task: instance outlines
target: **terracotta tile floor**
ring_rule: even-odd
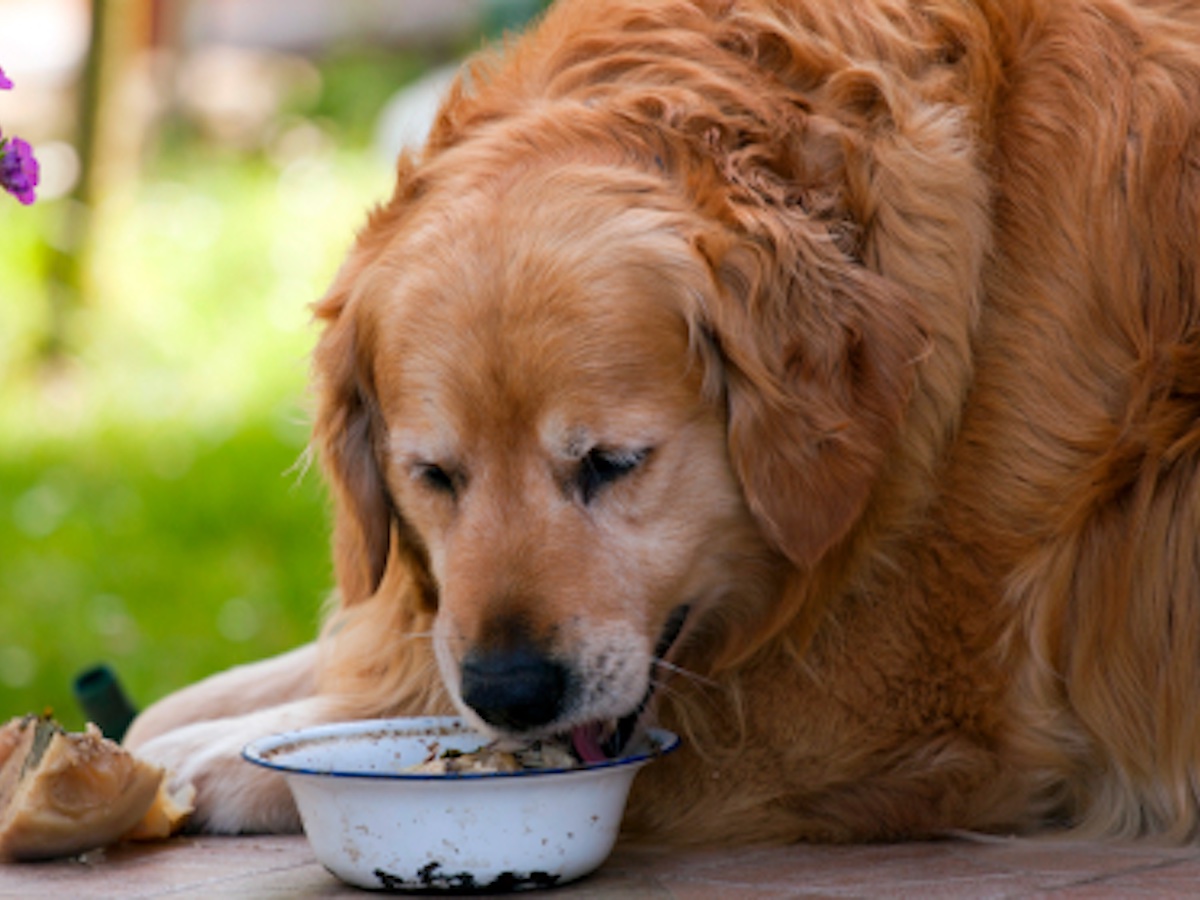
[[[683,900],[758,900],[771,897],[884,898],[1013,898],[1036,897],[1095,898],[1200,897],[1200,848],[1179,851],[1143,846],[993,840],[985,843],[963,841],[842,847],[808,846],[711,852],[668,853],[621,847],[597,873],[572,885],[541,894],[547,900],[606,900],[610,898],[677,898]],[[317,863],[303,837],[188,838],[163,844],[118,847],[73,861],[0,866],[0,898],[204,898],[292,898],[363,897],[371,894],[341,885]]]

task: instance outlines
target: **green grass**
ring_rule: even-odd
[[[81,724],[69,692],[71,677],[92,662],[107,661],[122,675],[135,701],[144,704],[167,691],[229,665],[294,646],[313,637],[322,596],[329,581],[322,492],[313,475],[299,480],[284,473],[302,439],[293,429],[249,423],[230,434],[163,437],[125,432],[95,434],[76,443],[49,443],[19,457],[0,461],[0,495],[11,499],[0,533],[5,551],[0,576],[5,625],[0,647],[0,681],[5,682],[3,713],[15,714],[51,705],[66,723]]]
[[[307,307],[326,287],[369,206],[388,192],[390,173],[367,153],[342,151],[302,160],[280,169],[264,161],[200,155],[163,168],[130,190],[112,196],[97,214],[97,241],[88,271],[89,298],[66,318],[67,355],[50,366],[37,357],[46,326],[46,246],[53,238],[62,201],[23,208],[0,197],[0,718],[51,707],[70,728],[83,724],[70,685],[78,671],[100,660],[112,663],[141,707],[169,691],[230,665],[282,651],[314,637],[324,596],[331,585],[326,500],[318,472],[297,467],[307,442],[307,357],[316,336]]]

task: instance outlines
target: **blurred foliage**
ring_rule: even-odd
[[[342,140],[363,145],[371,139],[379,110],[395,92],[396,85],[408,83],[421,75],[430,65],[440,61],[436,56],[420,57],[410,53],[399,54],[384,47],[365,48],[353,46],[335,47],[322,57],[321,67],[323,88],[313,103],[295,106],[289,111],[314,118],[337,121]]]
[[[311,478],[299,483],[282,475],[301,435],[251,422],[228,434],[214,435],[105,430],[71,442],[49,442],[18,457],[0,460],[0,496],[10,498],[8,515],[1,520],[0,602],[4,603],[5,637],[0,643],[0,674],[6,715],[50,706],[73,728],[83,724],[68,691],[72,676],[95,660],[109,661],[122,675],[135,701],[147,702],[163,692],[240,661],[299,645],[314,636],[323,587],[329,583],[321,493]]]
[[[391,169],[366,148],[374,113],[399,85],[420,72],[423,60],[339,52],[322,69],[324,91],[310,108],[281,108],[280,128],[305,127],[320,139],[299,142],[303,152],[238,154],[203,145],[176,123],[137,183],[112,193],[94,213],[94,245],[86,267],[87,300],[65,318],[65,354],[48,362],[42,353],[48,313],[46,275],[66,199],[26,207],[0,202],[0,719],[50,706],[70,728],[83,725],[70,690],[74,675],[99,660],[113,664],[135,703],[144,706],[167,692],[228,666],[281,651],[314,637],[330,574],[326,501],[319,474],[305,466],[307,357],[316,336],[307,308],[325,289],[369,206],[390,192]]]

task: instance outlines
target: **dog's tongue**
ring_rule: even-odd
[[[588,764],[606,761],[608,757],[602,748],[602,726],[598,721],[573,728],[571,732],[571,739],[575,752],[583,763]]]

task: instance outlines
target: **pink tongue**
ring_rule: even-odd
[[[607,757],[601,748],[601,743],[600,739],[601,727],[600,723],[590,723],[575,727],[571,732],[571,738],[574,749],[584,763],[588,764],[606,761]]]

